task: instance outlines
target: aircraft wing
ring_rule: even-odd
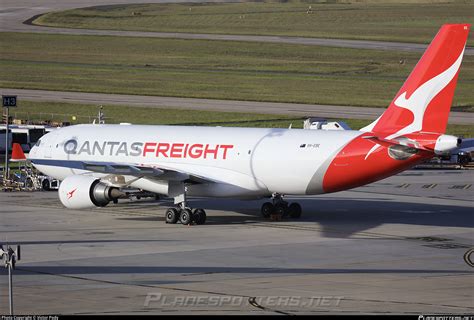
[[[197,183],[215,182],[212,180],[184,171],[157,165],[149,165],[105,162],[85,162],[79,161],[75,167],[81,169],[97,173],[101,173],[111,175],[132,176],[138,178],[145,178],[164,181],[187,181]]]

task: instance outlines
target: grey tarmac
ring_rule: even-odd
[[[264,201],[246,201],[190,198],[190,205],[206,208],[209,217],[205,225],[196,226],[168,225],[164,223],[164,212],[173,201],[127,200],[99,209],[73,211],[62,208],[55,192],[0,193],[0,241],[22,245],[22,258],[14,272],[15,311],[19,314],[191,314],[329,314],[399,313],[416,314],[473,314],[472,285],[473,270],[462,257],[473,246],[474,170],[409,170],[398,175],[364,187],[339,193],[305,197],[289,197],[288,201],[299,201],[305,212],[300,220],[269,221],[260,216],[259,208]],[[3,266],[0,270],[0,314],[8,313],[6,272]]]

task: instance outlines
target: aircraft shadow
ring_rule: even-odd
[[[105,240],[60,240],[38,241],[12,241],[12,244],[17,245],[37,245],[60,244],[87,244],[108,243],[135,243],[158,242],[179,242],[183,240],[161,240],[139,239],[112,239],[108,240]]]
[[[400,224],[424,226],[453,227],[474,228],[474,221],[472,214],[472,208],[466,201],[466,206],[445,205],[407,202],[385,198],[339,198],[328,196],[323,196],[316,198],[305,197],[286,199],[290,201],[298,201],[303,208],[303,216],[299,219],[285,218],[280,221],[271,221],[262,217],[260,213],[260,206],[266,201],[244,201],[228,199],[208,199],[202,198],[190,199],[189,203],[194,207],[201,207],[209,210],[224,211],[216,216],[214,213],[209,215],[205,226],[214,225],[251,224],[262,223],[278,225],[291,223],[303,227],[312,227],[323,233],[324,237],[346,238],[356,233],[371,229],[384,224]],[[164,223],[164,218],[161,213],[158,217],[122,217],[118,219],[142,221],[146,220]],[[163,207],[172,206],[172,202],[165,201],[158,204]]]

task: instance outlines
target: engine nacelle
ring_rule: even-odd
[[[461,145],[462,141],[462,139],[454,136],[448,135],[442,135],[440,136],[439,136],[435,143],[434,152],[439,155],[448,153],[453,150],[457,148]]]
[[[59,188],[59,196],[60,200],[65,207],[72,209],[82,209],[105,206],[112,200],[120,198],[122,194],[118,188],[108,186],[105,184],[100,182],[100,179],[91,176],[75,175],[74,176],[70,176],[63,180]]]

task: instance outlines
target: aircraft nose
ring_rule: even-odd
[[[30,157],[34,158],[37,153],[37,146],[33,146],[30,150],[29,153],[29,157]]]
[[[37,159],[41,158],[41,147],[36,144],[30,149],[28,157],[30,159]]]

